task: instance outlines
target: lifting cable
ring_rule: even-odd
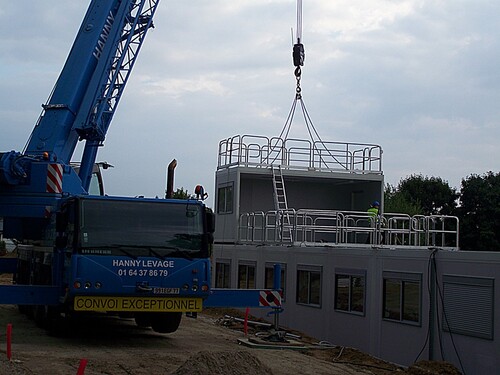
[[[311,140],[312,144],[316,143],[315,137],[334,161],[340,165],[342,164],[331,152],[326,146],[319,135],[309,115],[302,97],[302,90],[300,84],[302,71],[301,66],[304,66],[305,56],[304,46],[302,42],[302,0],[297,0],[297,19],[296,42],[293,46],[292,56],[295,69],[294,73],[296,81],[295,97],[283,128],[276,141],[274,148],[276,147],[279,139],[283,139],[284,143],[288,138],[295,114],[297,103],[300,102],[300,108],[302,112],[305,124]],[[327,165],[320,152],[319,155],[320,160],[323,164]],[[275,161],[279,153],[277,153],[275,159],[272,161]],[[347,170],[347,164],[343,167]]]

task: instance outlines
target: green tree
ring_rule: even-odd
[[[407,214],[411,216],[415,215],[422,214],[422,210],[420,206],[420,202],[412,202],[407,199],[403,194],[399,192],[397,188],[387,183],[384,192],[384,213],[402,213]]]
[[[187,188],[185,191],[182,186],[181,188],[179,188],[173,193],[172,198],[175,199],[188,199],[192,196],[189,195]]]
[[[412,175],[405,179],[401,180],[396,190],[403,196],[405,201],[416,207],[420,207],[423,215],[451,215],[455,211],[458,195],[455,189],[450,187],[448,183],[444,181],[439,177],[424,177],[421,175]]]
[[[464,249],[473,250],[500,251],[500,173],[494,173],[490,171],[484,175],[471,175],[462,181],[461,185],[460,206],[456,211],[460,221],[460,247]]]

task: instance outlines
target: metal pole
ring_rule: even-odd
[[[280,295],[282,293],[281,282],[281,264],[277,263],[273,266],[274,271],[273,284],[274,289],[280,291]],[[279,329],[279,310],[281,309],[281,305],[279,308],[274,308],[274,327],[277,332]]]
[[[435,324],[434,320],[436,315],[436,293],[435,288],[436,280],[435,267],[433,262],[433,258],[435,255],[434,251],[432,252],[430,261],[431,263],[429,278],[429,284],[430,282],[429,288],[430,292],[429,301],[429,349],[428,360],[434,360],[434,328]]]

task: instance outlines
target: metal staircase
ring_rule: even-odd
[[[272,171],[273,181],[274,200],[276,213],[276,223],[278,230],[279,239],[283,242],[292,242],[292,231],[290,218],[287,201],[285,188],[284,181],[282,173],[281,166],[276,167],[272,165],[271,167]]]

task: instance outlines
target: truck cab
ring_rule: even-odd
[[[70,198],[61,207],[51,231],[46,233],[46,240],[39,244],[23,245],[19,247],[19,262],[15,280],[17,285],[59,285],[60,298],[64,303],[52,308],[39,306],[35,308],[36,321],[42,326],[56,325],[61,316],[77,316],[88,312],[103,313],[132,314],[140,326],[150,326],[158,332],[166,333],[175,331],[179,325],[182,313],[201,311],[203,300],[208,297],[210,286],[210,266],[209,257],[213,240],[213,215],[201,202],[194,200],[106,197],[88,195]],[[55,242],[55,250],[48,245]]]

